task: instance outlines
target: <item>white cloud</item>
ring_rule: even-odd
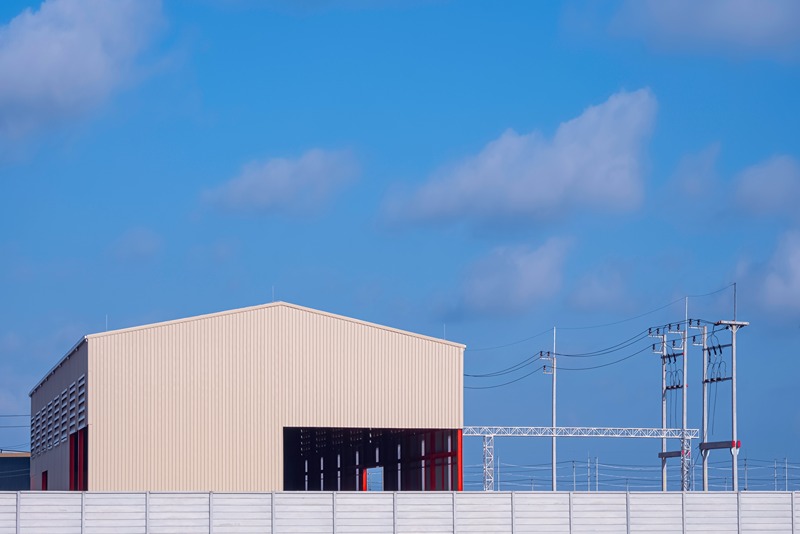
[[[620,32],[641,36],[649,42],[662,48],[719,50],[750,54],[766,54],[780,59],[797,56],[800,49],[800,2],[792,0],[626,0],[612,25]]]
[[[121,262],[138,262],[147,261],[153,258],[159,253],[162,248],[163,244],[162,238],[152,230],[145,228],[134,228],[124,233],[111,245],[111,252],[115,259]]]
[[[797,216],[800,203],[800,163],[790,156],[782,155],[773,157],[765,161],[747,168],[736,177],[736,199],[739,206],[746,210],[758,215],[782,215]]]
[[[774,254],[768,263],[764,272],[761,287],[761,302],[770,309],[777,311],[789,310],[800,313],[800,232],[794,231],[786,233],[779,243]]]
[[[624,310],[630,308],[631,299],[628,293],[625,276],[621,268],[611,265],[604,265],[595,271],[586,274],[578,280],[575,288],[570,297],[570,304],[576,309],[582,311],[591,311],[615,309]]]
[[[681,159],[671,180],[679,194],[692,199],[707,198],[713,193],[718,183],[718,174],[716,170],[716,164],[719,157],[720,149],[720,143],[714,143],[697,153],[685,155]]]
[[[0,28],[0,114],[0,132],[9,137],[18,137],[45,125],[83,114],[102,103],[113,91],[128,80],[138,55],[146,48],[161,22],[160,2],[156,0],[47,0],[36,11],[27,9]]]
[[[483,221],[508,218],[546,219],[571,209],[589,208],[604,211],[630,210],[640,205],[643,194],[641,151],[654,125],[657,103],[651,90],[643,89],[633,92],[619,92],[600,105],[589,107],[578,117],[560,125],[552,139],[548,139],[538,132],[519,134],[510,130],[485,146],[478,154],[436,174],[408,199],[395,199],[391,207],[396,215],[421,220],[442,220],[463,219]]]
[[[512,313],[526,309],[558,292],[562,282],[562,271],[569,247],[569,240],[552,238],[539,248],[533,249],[527,246],[505,247],[496,248],[487,256],[474,263],[469,270],[464,284],[462,301],[465,309],[470,312],[497,314]]]
[[[356,179],[359,171],[356,159],[349,151],[331,151],[312,148],[297,159],[275,158],[260,162],[256,161],[246,164],[239,175],[217,188],[206,192],[204,197],[207,202],[226,211],[263,213],[268,212],[308,212],[319,208],[334,194],[343,187]]]

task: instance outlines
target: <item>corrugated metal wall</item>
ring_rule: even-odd
[[[282,303],[89,336],[88,412],[89,416],[89,489],[124,491],[266,491],[282,489],[282,427],[291,426],[406,428],[460,428],[463,424],[463,346]]]
[[[22,532],[32,534],[55,532],[81,534],[103,533],[130,534],[318,533],[323,534],[376,533],[504,533],[508,534],[605,532],[628,533],[796,533],[800,523],[800,493],[773,492],[723,493],[479,493],[350,493],[346,492],[221,494],[213,493],[81,493],[36,492],[0,493],[0,533]]]
[[[31,414],[35,415],[57,396],[61,396],[68,387],[82,376],[86,376],[88,371],[88,352],[87,343],[82,343],[77,348],[55,371],[44,380],[31,396]],[[41,473],[46,470],[48,474],[48,489],[63,490],[69,489],[69,440],[61,441],[61,431],[57,440],[53,442],[40,453],[33,452],[31,459],[31,489],[41,489]],[[34,439],[30,439],[33,445]]]

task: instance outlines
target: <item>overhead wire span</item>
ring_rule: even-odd
[[[499,376],[511,373],[524,368],[524,367],[541,359],[541,355],[535,355],[527,358],[508,368],[493,372],[476,374],[464,373],[464,377],[479,378],[487,378]]]
[[[548,329],[529,337],[505,344],[494,346],[478,348],[474,349],[468,348],[465,349],[465,352],[478,352],[499,349],[517,345],[536,338],[548,333],[552,332],[552,328],[548,328]]]
[[[637,355],[647,350],[651,350],[649,345],[634,353],[627,356],[614,361],[603,364],[593,366],[577,368],[572,368],[559,366],[557,370],[572,371],[580,371],[591,370],[606,367],[617,364],[632,358]]]
[[[582,353],[566,353],[556,352],[556,356],[573,357],[590,357],[606,355],[631,346],[644,339],[649,338],[648,330],[645,330],[621,342],[606,348],[596,350]]]
[[[509,385],[519,381],[545,368],[541,366],[536,369],[513,380],[504,383],[488,386],[464,386],[465,389],[492,389],[501,387]]]

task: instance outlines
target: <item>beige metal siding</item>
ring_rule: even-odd
[[[88,346],[85,341],[47,377],[31,395],[31,412],[32,416],[67,389],[82,376],[86,376],[88,372]],[[37,455],[32,455],[30,469],[32,485],[31,489],[40,489],[42,471],[48,471],[48,490],[69,490],[69,444],[68,439]],[[89,409],[87,405],[87,415]]]
[[[282,303],[89,337],[89,487],[95,490],[139,491],[143,490],[268,491],[282,489],[282,428],[288,426],[415,428],[460,428],[463,424],[463,346]]]

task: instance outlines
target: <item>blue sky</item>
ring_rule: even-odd
[[[274,298],[465,343],[467,374],[501,370],[551,347],[551,333],[492,351],[469,350],[511,344],[557,326],[560,353],[588,352],[611,346],[652,326],[684,319],[684,295],[711,295],[689,298],[689,316],[713,321],[733,317],[732,282],[737,282],[739,319],[752,322],[739,336],[739,422],[743,457],[800,460],[796,401],[800,323],[800,103],[800,7],[793,1],[621,2],[351,2],[152,1],[82,2],[4,2],[0,8],[0,178],[5,202],[0,217],[0,413],[28,414],[28,390],[82,334],[111,329],[267,302]],[[559,423],[584,426],[660,426],[660,371],[657,357],[646,351],[629,360],[593,370],[559,373]],[[537,373],[505,387],[465,392],[466,424],[549,425],[550,378]],[[562,440],[558,457],[567,460],[598,456],[610,463],[656,465],[657,443]],[[531,440],[497,443],[502,462],[533,464],[549,461],[549,443]],[[690,354],[690,427],[700,426],[699,351]],[[727,439],[729,389],[719,385],[714,439]],[[520,377],[540,361],[499,378],[465,378],[466,386],[489,386]],[[27,430],[3,427],[0,446],[27,446]],[[649,344],[644,340],[625,351],[591,359],[591,365],[613,362]],[[468,443],[467,463],[479,464],[478,443]],[[562,358],[564,367],[590,366]]]

